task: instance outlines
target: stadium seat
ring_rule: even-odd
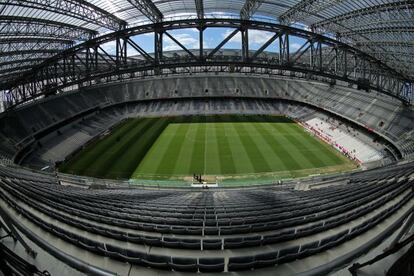
[[[201,240],[197,239],[181,239],[180,242],[181,248],[197,250],[200,250],[201,248]]]
[[[220,239],[204,239],[203,242],[203,250],[221,250],[222,248],[222,240]]]
[[[199,271],[205,273],[223,272],[224,270],[225,263],[224,262],[224,258],[199,258]]]
[[[275,252],[263,253],[255,255],[254,260],[255,258],[255,268],[262,268],[276,265],[278,260],[277,258],[278,256],[278,251],[273,251]]]
[[[128,263],[140,265],[144,265],[145,263],[146,262],[142,261],[146,259],[146,254],[144,253],[139,252],[127,249],[126,250],[126,256],[124,256],[125,259]]]
[[[310,242],[300,246],[299,256],[302,258],[304,258],[311,255],[316,253],[317,251],[318,253],[319,239],[318,241]]]
[[[143,236],[142,239],[143,243],[150,246],[161,246],[162,244],[162,243],[161,239],[157,237]]]
[[[186,258],[172,257],[172,261],[170,264],[171,268],[176,271],[191,272],[197,272],[198,270],[197,259],[193,258]]]
[[[146,255],[146,257],[143,261],[146,265],[150,267],[164,270],[168,270],[170,269],[171,257],[156,255]]]
[[[299,246],[291,246],[293,247],[284,248],[279,251],[278,260],[277,258],[277,263],[280,264],[292,261],[298,258],[299,254],[298,255],[299,250]]]
[[[252,270],[255,266],[255,258],[252,256],[248,256],[244,257],[231,257],[229,258],[228,269],[229,271]]]

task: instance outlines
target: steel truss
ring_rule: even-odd
[[[53,38],[66,39],[76,41],[84,41],[92,38],[98,33],[95,31],[80,27],[48,20],[14,16],[0,16],[0,37],[6,36],[8,37],[17,36],[47,38]]]
[[[257,10],[260,6],[262,4],[263,0],[246,0],[240,12],[240,18],[246,20],[250,19],[251,17]]]
[[[42,10],[57,13],[64,15],[70,16],[77,19],[91,23],[113,30],[117,30],[125,28],[126,22],[118,18],[112,14],[86,1],[80,0],[16,0],[14,1],[9,1],[6,5],[12,5],[22,7]]]
[[[197,17],[200,19],[204,19],[204,5],[203,0],[195,0],[195,4],[197,13]]]
[[[73,42],[64,40],[35,40],[23,39],[21,40],[16,40],[4,41],[0,43],[0,56],[7,55],[8,52],[15,52],[22,51],[22,52],[30,50],[55,49],[59,49],[63,50],[69,48],[73,46]]]
[[[279,20],[282,24],[289,25],[296,22],[300,21],[306,18],[311,15],[314,15],[323,10],[331,6],[339,3],[344,0],[301,0],[295,5],[279,16]]]
[[[159,22],[163,19],[163,15],[153,2],[150,0],[128,0],[128,2],[136,8],[144,15],[153,22]]]
[[[363,26],[370,28],[373,26],[389,26],[391,22],[400,22],[402,21],[411,22],[414,15],[414,2],[411,0],[406,0],[404,1],[400,1],[373,6],[353,11],[321,21],[312,25],[312,28],[319,33],[324,33],[328,32],[339,33],[347,32],[352,29],[359,29]]]
[[[201,72],[237,72],[261,74],[290,74],[307,78],[318,78],[331,82],[337,80],[360,85],[367,89],[373,89],[398,98],[405,102],[411,102],[413,96],[406,91],[412,91],[412,83],[404,76],[375,58],[342,42],[310,32],[282,25],[261,22],[231,19],[189,19],[150,24],[127,29],[96,38],[60,53],[35,67],[29,72],[7,84],[6,88],[10,90],[12,101],[9,105],[14,106],[39,97],[53,90],[76,86],[81,87],[114,80],[166,74]],[[163,37],[173,38],[167,31],[178,29],[193,28],[199,30],[201,36],[204,29],[210,27],[219,27],[235,29],[214,49],[205,50],[201,40],[200,49],[190,50],[176,39],[172,39],[184,50],[178,54],[163,53],[162,47]],[[249,51],[248,30],[259,30],[273,33],[273,36],[256,51]],[[242,49],[235,55],[222,55],[219,50],[238,32],[242,33]],[[130,38],[131,36],[154,32],[154,53],[148,53]],[[108,53],[100,46],[111,41],[116,41],[116,53]],[[305,41],[299,49],[293,49],[288,41],[292,37],[297,37]],[[277,44],[277,52],[265,53],[266,47]],[[138,57],[128,56],[128,47],[140,53]]]
[[[39,61],[43,61],[51,57],[49,53],[39,53],[35,54],[31,53],[26,53],[28,54],[24,54],[16,56],[0,56],[0,67],[2,68],[5,66],[17,66],[21,64],[22,63],[28,62],[39,63]],[[55,54],[59,51],[57,51],[53,53]]]

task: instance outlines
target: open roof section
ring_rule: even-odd
[[[4,0],[0,4],[0,40],[8,40],[12,37],[34,36],[40,39],[50,39],[53,30],[59,30],[65,39],[69,39],[76,43],[84,41],[91,37],[117,30],[125,27],[129,27],[151,22],[167,21],[178,17],[195,18],[224,17],[231,16],[246,19],[253,18],[257,20],[262,19],[280,21],[285,24],[302,24],[309,27],[318,32],[333,36],[376,57],[398,71],[412,79],[414,78],[414,65],[411,61],[414,55],[413,47],[414,35],[414,1],[372,0],[359,1],[349,0],[232,0],[226,1],[214,0],[54,0]],[[5,63],[0,63],[0,72],[6,68],[10,68],[9,59],[5,59]],[[22,39],[20,44],[24,55],[27,55],[27,47]],[[43,60],[28,56],[26,57],[32,60],[34,65]],[[34,55],[39,53],[43,49],[35,48],[39,43],[32,47]],[[12,43],[15,49],[19,47],[19,43]],[[0,82],[5,80],[0,73]],[[61,50],[67,49],[63,43]],[[43,24],[44,28],[39,28],[39,24]],[[11,58],[15,59],[15,50]],[[21,66],[28,68],[27,63]],[[20,66],[17,62],[13,66]],[[394,29],[401,30],[395,33]]]

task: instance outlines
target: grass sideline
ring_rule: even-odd
[[[213,177],[217,176],[222,180],[236,180],[244,178],[259,179],[302,177],[307,175],[339,172],[354,169],[356,165],[331,147],[308,133],[294,122],[285,117],[256,115],[252,116],[230,115],[217,115],[213,116],[192,116],[130,119],[112,130],[112,133],[92,143],[58,168],[62,172],[101,178],[124,179],[182,180],[191,177],[194,172]]]

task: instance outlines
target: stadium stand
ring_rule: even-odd
[[[142,81],[135,83],[141,88],[137,90],[127,89],[130,85],[119,84],[121,88],[115,89],[108,86],[81,93],[77,92],[48,99],[35,104],[30,104],[15,111],[3,114],[0,120],[0,134],[9,138],[3,142],[2,154],[9,158],[16,155],[18,150],[27,147],[26,152],[17,158],[18,162],[38,168],[49,166],[53,167],[54,162],[62,160],[71,153],[124,118],[140,116],[165,116],[185,114],[229,114],[241,112],[245,114],[283,114],[301,120],[320,110],[347,120],[351,127],[359,126],[384,138],[388,146],[383,145],[382,150],[386,149],[398,157],[409,158],[413,155],[414,143],[411,133],[413,125],[405,122],[411,121],[409,107],[400,107],[396,109],[391,99],[381,100],[364,94],[357,98],[358,92],[353,93],[343,86],[333,90],[329,86],[318,83],[312,83],[305,85],[304,81],[282,79],[271,83],[266,81],[258,82],[256,88],[232,99],[218,91],[225,91],[232,87],[242,87],[247,85],[248,79],[241,77],[222,77],[225,81],[216,83],[217,87],[210,88],[212,95],[207,102],[195,99],[187,100],[185,96],[176,95],[168,100],[161,100],[170,96],[168,91],[181,91],[185,92],[202,90],[195,88],[201,83],[205,83],[209,76],[189,78],[185,83],[178,78],[165,79],[165,83],[158,81]],[[149,96],[142,96],[140,91],[160,91],[157,85],[165,89],[165,94]],[[24,119],[30,114],[38,112],[43,109],[42,115],[32,121]],[[407,116],[406,121],[402,120],[399,124],[392,124],[396,116]],[[342,99],[347,99],[333,103],[333,95]],[[113,92],[123,88],[126,95]],[[259,91],[269,91],[267,96]],[[197,93],[193,92],[191,96],[197,98]],[[140,101],[140,96],[147,99]],[[380,164],[390,163],[386,160]],[[368,138],[363,141],[370,143]],[[392,111],[393,116],[387,116]],[[251,97],[258,98],[251,101]],[[76,97],[77,93],[82,96]]]
[[[363,234],[378,229],[383,230],[413,206],[412,180],[414,163],[387,168],[386,173],[379,170],[353,174],[346,185],[332,185],[306,191],[297,190],[290,184],[254,189],[198,191],[169,189],[161,190],[123,189],[95,190],[59,185],[58,180],[53,174],[42,174],[24,169],[1,168],[0,188],[3,208],[20,216],[25,225],[41,236],[52,235],[65,242],[59,244],[61,250],[71,249],[71,254],[81,249],[103,258],[107,257],[116,262],[127,262],[144,270],[148,267],[163,270],[203,272],[242,271],[272,267],[277,271],[287,269],[282,264],[315,256],[329,249],[328,259],[333,260],[344,254],[344,250],[335,251],[348,243],[359,242],[360,236],[364,236],[364,242],[368,243],[370,238]],[[307,270],[319,265],[320,261],[307,266]],[[104,266],[110,267],[111,261]]]

